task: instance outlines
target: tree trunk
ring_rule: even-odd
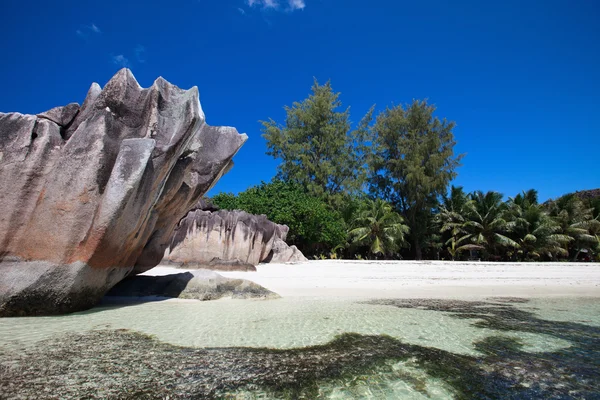
[[[422,252],[421,248],[420,243],[417,237],[414,237],[413,241],[413,245],[415,253],[415,259],[418,260],[422,260]]]
[[[413,207],[409,211],[410,231],[412,235],[413,243],[413,247],[415,256],[415,260],[422,260],[422,252],[420,244],[418,231],[416,221],[416,213]]]

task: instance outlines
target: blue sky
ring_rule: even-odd
[[[92,81],[104,84],[120,67],[129,66],[142,86],[149,86],[159,75],[183,88],[198,86],[202,105],[210,125],[230,125],[248,134],[249,140],[236,157],[234,169],[216,185],[215,191],[240,191],[274,176],[278,162],[266,155],[258,121],[270,118],[283,120],[283,106],[307,97],[314,77],[323,82],[330,78],[356,123],[373,103],[379,109],[425,97],[438,106],[437,115],[456,121],[457,152],[467,153],[455,183],[469,190],[497,190],[509,197],[531,187],[539,189],[541,201],[571,191],[600,187],[600,22],[599,0],[525,1],[264,0],[79,1],[38,2],[6,0],[0,18],[0,38],[3,58],[0,64],[0,111],[38,112],[74,101],[81,103]]]

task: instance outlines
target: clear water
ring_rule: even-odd
[[[263,347],[283,349],[325,344],[338,335],[347,332],[369,335],[388,335],[408,343],[437,348],[460,354],[477,354],[472,343],[498,333],[493,330],[472,326],[473,319],[457,319],[446,313],[419,309],[409,309],[367,304],[355,299],[327,299],[284,298],[276,300],[261,301],[226,299],[206,302],[190,301],[157,301],[125,306],[102,306],[89,311],[58,317],[0,318],[0,346],[17,348],[69,332],[81,332],[97,329],[128,329],[154,336],[161,341],[175,345],[198,347]],[[580,300],[559,300],[535,300],[521,307],[557,320],[583,320],[590,324],[600,325],[600,311],[595,302]],[[521,332],[504,332],[503,336],[522,339],[527,351],[553,351],[570,345],[567,341],[546,335]]]
[[[362,335],[386,335],[403,343],[429,349],[438,349],[454,356],[485,357],[484,350],[476,344],[492,337],[516,340],[521,346],[518,354],[567,354],[574,342],[566,332],[585,327],[600,328],[600,300],[593,298],[532,299],[527,302],[471,304],[468,310],[457,311],[419,305],[407,307],[390,304],[373,304],[357,299],[284,298],[276,300],[221,300],[208,302],[186,301],[161,301],[123,305],[105,304],[89,311],[58,317],[12,318],[0,319],[0,349],[5,350],[4,357],[11,352],[33,347],[46,340],[59,340],[72,334],[90,331],[125,329],[150,335],[162,343],[195,348],[236,348],[240,347],[288,349],[327,344],[343,333],[354,333]],[[375,369],[320,381],[317,399],[453,398],[457,393],[443,377],[432,375],[419,364],[419,357],[387,360]],[[515,321],[515,316],[499,316],[512,324],[510,329],[485,320],[487,315],[494,315],[494,307],[531,313],[533,321]],[[227,391],[225,398],[247,399],[278,398],[272,392],[253,387]],[[596,335],[599,330],[593,329],[581,335]],[[537,329],[538,321],[544,321],[543,328]],[[486,312],[470,314],[483,307]]]

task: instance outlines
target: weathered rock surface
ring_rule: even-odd
[[[160,264],[171,266],[176,268],[191,269],[204,269],[216,271],[242,271],[246,272],[251,271],[253,272],[257,271],[256,267],[252,264],[235,259],[233,260],[222,260],[218,258],[214,258],[209,262],[200,261],[202,262],[193,261],[183,262],[174,262],[167,260],[163,260]]]
[[[256,265],[263,261],[278,262],[298,262],[307,260],[295,246],[289,247],[285,242],[289,227],[270,222],[265,215],[253,215],[240,210],[230,211],[225,210],[211,211],[204,210],[206,203],[199,203],[195,209],[191,211],[179,222],[169,248],[165,253],[164,262],[176,264],[185,268],[201,266],[210,269],[210,262],[215,259],[226,261],[238,260],[243,263]]]
[[[47,119],[55,123],[61,127],[67,128],[73,120],[79,111],[80,107],[78,103],[71,103],[65,106],[56,107],[43,113],[37,114],[37,117]]]
[[[295,245],[289,246],[285,241],[278,237],[273,244],[270,258],[263,260],[263,262],[274,263],[303,262],[308,260],[302,253]]]
[[[113,267],[101,268],[91,268],[85,263],[80,261],[59,266],[53,263],[45,261],[9,261],[5,259],[0,265],[0,316],[25,316],[67,313],[76,310],[86,309],[95,305],[108,289],[126,276],[130,268]]]
[[[106,294],[110,296],[131,296],[136,297],[153,296],[205,300],[214,300],[224,297],[230,297],[236,299],[247,299],[252,298],[269,299],[278,298],[278,295],[255,283],[247,280],[226,278],[212,271],[204,270],[159,276],[147,276],[141,275],[129,277],[121,281]]]
[[[53,109],[35,116],[16,113],[0,113],[0,258],[3,262],[0,280],[0,316],[30,314],[53,314],[84,309],[95,303],[106,291],[127,274],[143,272],[159,263],[170,241],[176,224],[232,165],[232,158],[247,138],[233,128],[207,126],[200,106],[197,88],[182,90],[159,77],[149,89],[141,88],[129,70],[123,68],[102,88],[97,84],[92,85],[82,106],[74,104]]]

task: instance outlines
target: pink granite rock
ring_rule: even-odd
[[[0,114],[0,258],[0,316],[63,313],[90,307],[111,287],[126,275],[150,269],[160,262],[178,222],[232,165],[232,158],[248,137],[232,128],[208,126],[200,106],[197,87],[184,91],[159,77],[150,88],[142,89],[128,69],[122,69],[102,88],[93,83],[82,106],[72,105],[53,109],[37,116],[16,113]]]

